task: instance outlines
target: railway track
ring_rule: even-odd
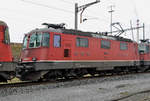
[[[77,88],[81,86],[91,85],[96,84],[101,84],[121,81],[124,80],[128,80],[146,77],[147,78],[149,78],[149,72],[145,73],[133,73],[122,75],[124,74],[116,75],[110,75],[110,74],[103,76],[99,77],[98,75],[94,77],[92,77],[89,75],[85,75],[85,77],[83,78],[71,78],[67,80],[65,79],[61,79],[53,81],[34,82],[22,82],[16,83],[4,84],[0,85],[0,97],[3,97],[12,95],[29,94],[35,92],[42,92],[49,89],[54,90],[60,88],[60,89],[63,88],[77,87]],[[115,101],[114,99],[113,101]],[[118,101],[120,101],[119,99]]]
[[[102,76],[102,75],[95,74],[95,76],[92,76],[88,74],[89,75],[84,75],[84,77],[80,78],[82,77],[78,78],[70,78],[68,79],[60,78],[56,80],[42,81],[36,81],[32,82],[24,81],[18,81],[20,80],[13,82],[15,81],[10,81],[7,83],[0,83],[0,88],[4,88],[19,87],[26,87],[30,86],[43,85],[52,84],[56,84],[68,82],[69,84],[69,82],[78,81],[83,82],[81,81],[86,81],[94,79],[99,79],[99,78],[101,79],[117,77],[127,76],[132,75],[145,74],[150,73],[150,71],[146,72],[142,72],[134,73],[128,73],[124,74],[126,73],[114,74],[107,74]]]
[[[142,91],[130,94],[127,95],[116,99],[110,100],[111,101],[121,101],[133,96],[140,94],[150,93],[150,90],[146,90]],[[144,100],[143,99],[143,101],[144,101]],[[148,99],[148,101],[149,101],[149,100]]]

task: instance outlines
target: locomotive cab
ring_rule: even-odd
[[[8,61],[6,62],[11,61],[12,61],[12,57],[10,45],[10,40],[9,36],[8,27],[5,23],[1,21],[0,24],[0,54],[2,54],[0,57],[0,61]]]
[[[2,37],[0,39],[3,44],[9,44],[10,43],[9,36],[8,27],[6,26],[1,25],[0,28],[0,33]]]
[[[50,38],[50,34],[46,32],[45,33],[35,32],[36,33],[32,33],[28,35],[25,35],[23,43],[23,48],[21,57],[22,61],[33,61],[42,60],[46,60],[48,55],[47,52],[48,54],[49,42]]]
[[[51,68],[55,68],[53,60],[57,58],[59,58],[60,57],[55,55],[59,55],[61,53],[59,48],[60,46],[61,41],[60,38],[60,34],[59,34],[54,35],[55,28],[51,28],[45,29],[37,29],[33,31],[29,32],[29,34],[26,34],[23,41],[23,46],[20,59],[20,63],[18,65],[16,69],[18,77],[21,73],[22,78],[19,79],[26,80],[34,80],[39,79],[39,76],[43,75],[48,72],[50,71],[47,71]],[[64,53],[66,53],[65,55],[66,59],[69,55],[67,54],[68,52],[68,50],[65,50]],[[35,78],[30,75],[36,74]],[[19,72],[22,71],[24,72]]]
[[[15,69],[15,65],[14,67],[15,63],[13,61],[12,53],[11,51],[10,40],[9,36],[8,27],[6,23],[2,21],[0,21],[0,55],[1,53],[0,58],[0,81],[7,81],[7,80],[12,78],[10,76],[13,72],[14,74]]]
[[[140,55],[142,55],[149,54],[150,50],[150,45],[148,41],[141,41],[141,42],[138,47]]]

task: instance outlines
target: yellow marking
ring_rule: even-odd
[[[7,80],[8,83],[17,83],[22,82],[20,79],[15,77],[16,78],[10,79],[12,80]]]
[[[22,81],[18,78],[14,77],[16,78],[10,79],[12,80],[7,80],[7,82],[0,82],[0,84],[6,84],[17,83],[24,82]]]
[[[122,95],[129,95],[129,92],[126,91],[124,92],[119,93]]]

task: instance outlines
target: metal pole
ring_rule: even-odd
[[[75,30],[79,29],[78,28],[78,3],[75,3]]]
[[[113,17],[112,13],[114,12],[113,7],[113,5],[110,6],[111,10],[108,12],[111,14],[110,25],[110,31],[112,35],[112,22],[113,24],[112,20],[113,18],[111,17]]]
[[[132,29],[133,29],[132,25],[132,21],[130,19],[130,23],[132,35],[132,39],[134,40],[134,34]]]
[[[97,0],[94,2],[92,2],[78,7],[78,3],[75,3],[75,30],[79,29],[78,28],[78,12],[82,11],[81,14],[81,18],[82,18],[82,14],[85,9],[90,6],[99,2],[101,1]],[[83,19],[81,19],[81,20],[82,20]]]
[[[111,20],[110,29],[112,35],[112,5],[111,7]]]
[[[139,43],[139,19],[137,19],[137,43]]]
[[[145,40],[145,24],[143,22],[143,40]]]

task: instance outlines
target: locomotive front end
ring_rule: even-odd
[[[35,80],[40,78],[42,73],[45,73],[43,72],[45,71],[41,72],[38,68],[38,67],[40,68],[42,61],[46,61],[48,58],[49,50],[50,34],[47,32],[42,32],[37,30],[35,31],[34,31],[30,33],[25,35],[23,42],[23,46],[21,54],[20,61],[18,64],[17,69],[16,67],[17,75],[19,78],[20,76],[22,80],[32,80],[36,79]],[[34,74],[35,77],[31,76]],[[36,74],[38,75],[35,75]]]

